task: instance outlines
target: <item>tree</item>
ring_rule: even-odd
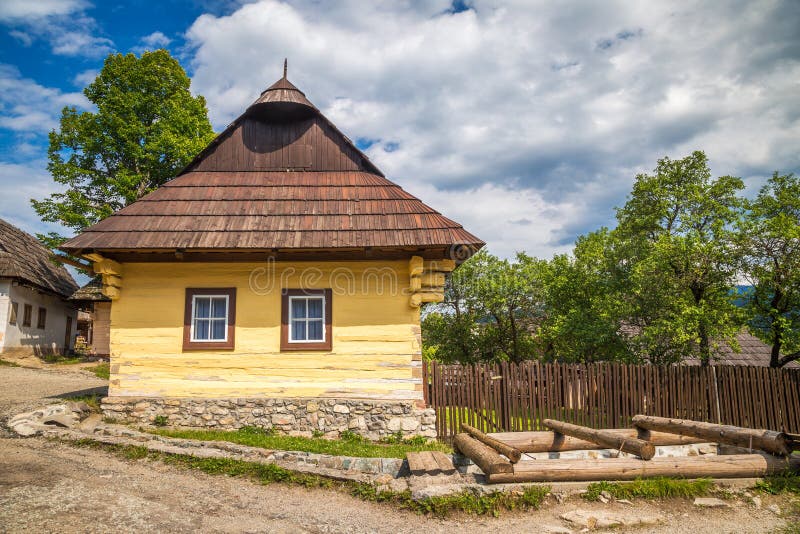
[[[781,367],[792,361],[800,359],[800,179],[793,174],[781,175],[776,171],[754,200],[747,202],[747,212],[740,229],[740,244],[743,260],[744,273],[752,285],[752,289],[747,295],[747,308],[750,331],[771,347],[770,367]],[[782,351],[787,351],[787,355],[781,356]]]
[[[626,317],[625,301],[619,287],[619,280],[611,253],[614,248],[611,242],[613,235],[608,229],[603,228],[595,232],[579,237],[572,255],[557,255],[548,263],[543,275],[546,302],[544,319],[540,331],[540,335],[547,358],[575,362],[612,361],[636,361],[636,356],[628,349],[626,332],[621,327]]]
[[[543,312],[541,277],[540,272],[543,262],[522,254],[518,255],[515,262],[500,259],[482,250],[453,272],[445,287],[445,302],[425,308],[422,327],[424,347],[427,355],[439,361],[466,363],[485,361],[508,361],[517,362],[536,357],[535,330]]]
[[[741,215],[741,201],[737,194],[744,186],[739,178],[724,176],[712,180],[705,153],[697,151],[677,161],[664,158],[658,161],[654,174],[637,175],[632,192],[624,207],[617,211],[618,226],[615,233],[620,243],[618,260],[625,274],[627,291],[631,299],[631,320],[640,330],[638,337],[642,352],[655,356],[664,363],[694,354],[706,365],[710,362],[716,344],[723,340],[736,347],[735,336],[740,326],[738,309],[731,300],[737,265],[733,228]]]
[[[66,186],[66,190],[42,200],[31,199],[32,205],[43,221],[59,223],[76,231],[80,231],[136,200],[169,180],[214,138],[203,96],[192,96],[190,89],[190,80],[181,66],[165,49],[144,53],[138,58],[132,54],[110,54],[97,78],[84,90],[84,94],[96,107],[96,111],[78,112],[75,107],[65,107],[62,111],[59,130],[52,131],[49,138],[48,169],[56,182]],[[52,233],[39,238],[49,246],[54,247],[64,241],[65,237]]]

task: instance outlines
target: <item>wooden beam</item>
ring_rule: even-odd
[[[784,433],[775,431],[714,424],[689,420],[665,418],[652,416],[636,415],[632,421],[635,426],[646,429],[691,436],[708,440],[713,442],[729,444],[750,449],[758,449],[774,454],[787,456],[792,453],[789,441]]]
[[[55,261],[65,264],[93,273],[93,269],[92,265],[88,263],[84,263],[71,257],[55,254],[51,255]]]
[[[471,460],[487,475],[503,473],[513,473],[513,466],[509,461],[501,457],[496,451],[465,433],[458,433],[454,439],[454,446],[456,450]]]
[[[461,428],[474,438],[504,455],[513,463],[519,462],[521,458],[521,452],[517,449],[506,444],[489,436],[478,429],[467,424],[462,423]]]
[[[422,274],[423,270],[423,258],[420,256],[412,256],[409,262],[409,272],[410,276],[418,276]]]
[[[600,430],[549,419],[542,420],[543,425],[559,433],[579,438],[584,440],[593,442],[606,448],[619,450],[623,452],[635,454],[645,460],[650,460],[655,454],[655,447],[651,442],[632,437],[622,437],[618,435]]]
[[[578,450],[593,450],[607,448],[596,443],[550,431],[530,431],[526,432],[510,432],[488,433],[488,436],[503,442],[525,453],[562,452]],[[604,431],[626,438],[637,438],[652,442],[656,446],[684,445],[709,442],[708,440],[687,436],[651,431],[644,429],[604,429]]]
[[[122,265],[114,260],[106,259],[94,263],[94,270],[96,273],[103,274],[122,276]]]
[[[713,478],[746,478],[761,477],[782,472],[788,469],[800,470],[800,458],[781,458],[766,454],[745,454],[743,455],[716,455],[685,457],[658,457],[648,461],[632,458],[596,459],[561,459],[526,461],[513,465],[513,473],[492,473],[487,479],[491,483],[546,482],[631,480],[639,478],[669,477],[696,478],[708,477]]]

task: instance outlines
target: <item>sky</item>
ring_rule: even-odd
[[[591,1],[343,1],[128,0],[0,0],[0,217],[32,233],[61,229],[40,221],[28,202],[59,190],[47,171],[47,139],[65,105],[92,110],[81,89],[93,80],[107,55],[167,47],[192,77],[192,92],[205,96],[213,126],[218,133],[282,74],[283,58],[289,58],[289,79],[376,163],[390,179],[486,241],[491,252],[508,258],[518,251],[545,258],[568,251],[577,236],[615,222],[615,208],[623,205],[637,173],[650,172],[660,157],[681,158],[698,149],[707,152],[713,175],[739,175],[751,197],[773,172],[800,172],[800,2],[793,0],[681,2]]]

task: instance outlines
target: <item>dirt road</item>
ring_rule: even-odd
[[[551,499],[541,510],[528,513],[507,513],[496,519],[461,516],[446,520],[431,519],[385,505],[368,503],[335,491],[303,488],[277,484],[264,486],[246,480],[189,471],[148,460],[128,461],[102,451],[74,448],[65,444],[36,439],[0,439],[0,532],[139,532],[389,532],[393,533],[482,532],[557,532],[567,526],[558,516],[572,509],[624,510],[632,514],[664,516],[665,524],[635,530],[639,532],[687,533],[768,532],[785,524],[773,512],[734,500],[730,509],[699,509],[683,499],[656,503],[638,502],[634,505],[587,503],[576,496],[559,505]],[[20,406],[52,401],[51,396],[97,386],[93,376],[60,376],[44,371],[0,367],[0,413],[10,413]],[[774,501],[785,507],[785,499],[763,497],[765,507]]]

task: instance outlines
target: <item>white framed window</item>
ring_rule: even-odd
[[[227,342],[228,322],[228,309],[230,304],[228,295],[192,295],[192,307],[191,342]]]
[[[325,311],[325,295],[318,296],[289,296],[289,343],[325,342],[326,338]]]

